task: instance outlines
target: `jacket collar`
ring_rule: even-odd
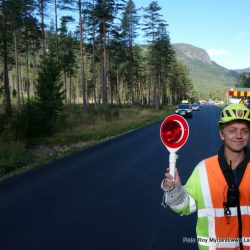
[[[231,168],[228,163],[225,157],[224,152],[224,145],[222,145],[219,150],[218,155],[218,159],[222,170],[225,171],[231,170]],[[236,169],[243,169],[248,163],[249,161],[250,163],[250,149],[249,151],[248,147],[245,147],[244,149],[245,153],[245,157],[243,161],[239,163],[239,164]]]
[[[245,149],[245,157],[243,161],[239,163],[239,164],[234,171],[231,168],[227,162],[227,161],[224,154],[224,145],[222,145],[219,150],[218,155],[218,159],[220,167],[227,182],[230,186],[235,183],[235,177],[234,173],[238,176],[239,180],[237,181],[237,185],[239,185],[241,180],[243,176],[248,163],[250,162],[250,151],[246,146]]]

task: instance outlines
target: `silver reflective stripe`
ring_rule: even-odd
[[[233,239],[229,242],[224,241],[220,242],[217,242],[216,244],[216,248],[234,248],[239,247],[239,239]],[[228,238],[227,240],[229,240]],[[235,241],[237,242],[234,242]]]
[[[169,206],[173,209],[176,210],[180,210],[184,208],[188,203],[188,197],[187,194],[183,202],[175,206],[171,205]]]
[[[197,209],[195,201],[192,197],[193,196],[188,195],[189,199],[189,209],[190,213],[192,213],[196,211]]]
[[[204,160],[198,164],[198,169],[200,181],[201,184],[202,182],[201,189],[204,202],[205,208],[213,208],[212,200],[210,191],[207,173],[206,168],[205,162]],[[215,220],[214,216],[208,216],[208,231],[209,237],[214,238],[216,238],[215,229]],[[209,250],[214,250],[215,248],[215,246],[210,244],[209,246]]]
[[[203,209],[199,209],[198,212],[198,217],[224,217],[224,209],[222,208],[205,208]],[[231,214],[233,216],[237,215],[237,209],[235,206],[234,208],[230,208]]]
[[[243,236],[243,245],[246,246],[250,246],[250,238],[248,237],[249,238],[244,238]]]
[[[215,217],[224,217],[224,209],[222,208],[206,208],[202,209],[199,209],[198,212],[198,217],[212,217],[210,216]],[[244,215],[249,215],[250,213],[250,206],[241,206],[240,208],[241,210],[241,214]],[[237,208],[235,207],[231,207],[230,209],[231,213],[231,216],[237,216]]]
[[[192,213],[196,211],[196,204],[194,199],[188,194],[185,198],[183,202],[182,203],[175,206],[171,206],[172,209],[176,210],[180,210],[183,209],[189,202],[189,212]]]

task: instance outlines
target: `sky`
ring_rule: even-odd
[[[160,12],[163,16],[162,17],[167,23],[171,43],[186,43],[206,50],[212,60],[218,64],[228,69],[242,69],[250,67],[250,0],[157,0],[158,4],[162,8]],[[149,6],[151,0],[133,0],[137,8]]]

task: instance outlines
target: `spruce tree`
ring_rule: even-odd
[[[44,57],[42,62],[40,66],[40,70],[38,71],[38,75],[36,89],[36,101],[38,105],[40,111],[40,115],[39,119],[41,122],[42,129],[44,134],[49,134],[54,131],[58,119],[63,106],[64,94],[62,81],[61,83],[60,78],[60,68],[57,62],[56,56],[51,53]]]

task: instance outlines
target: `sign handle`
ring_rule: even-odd
[[[169,162],[170,174],[173,178],[174,181],[175,173],[176,161],[178,157],[178,155],[174,152],[170,152],[169,157]]]

